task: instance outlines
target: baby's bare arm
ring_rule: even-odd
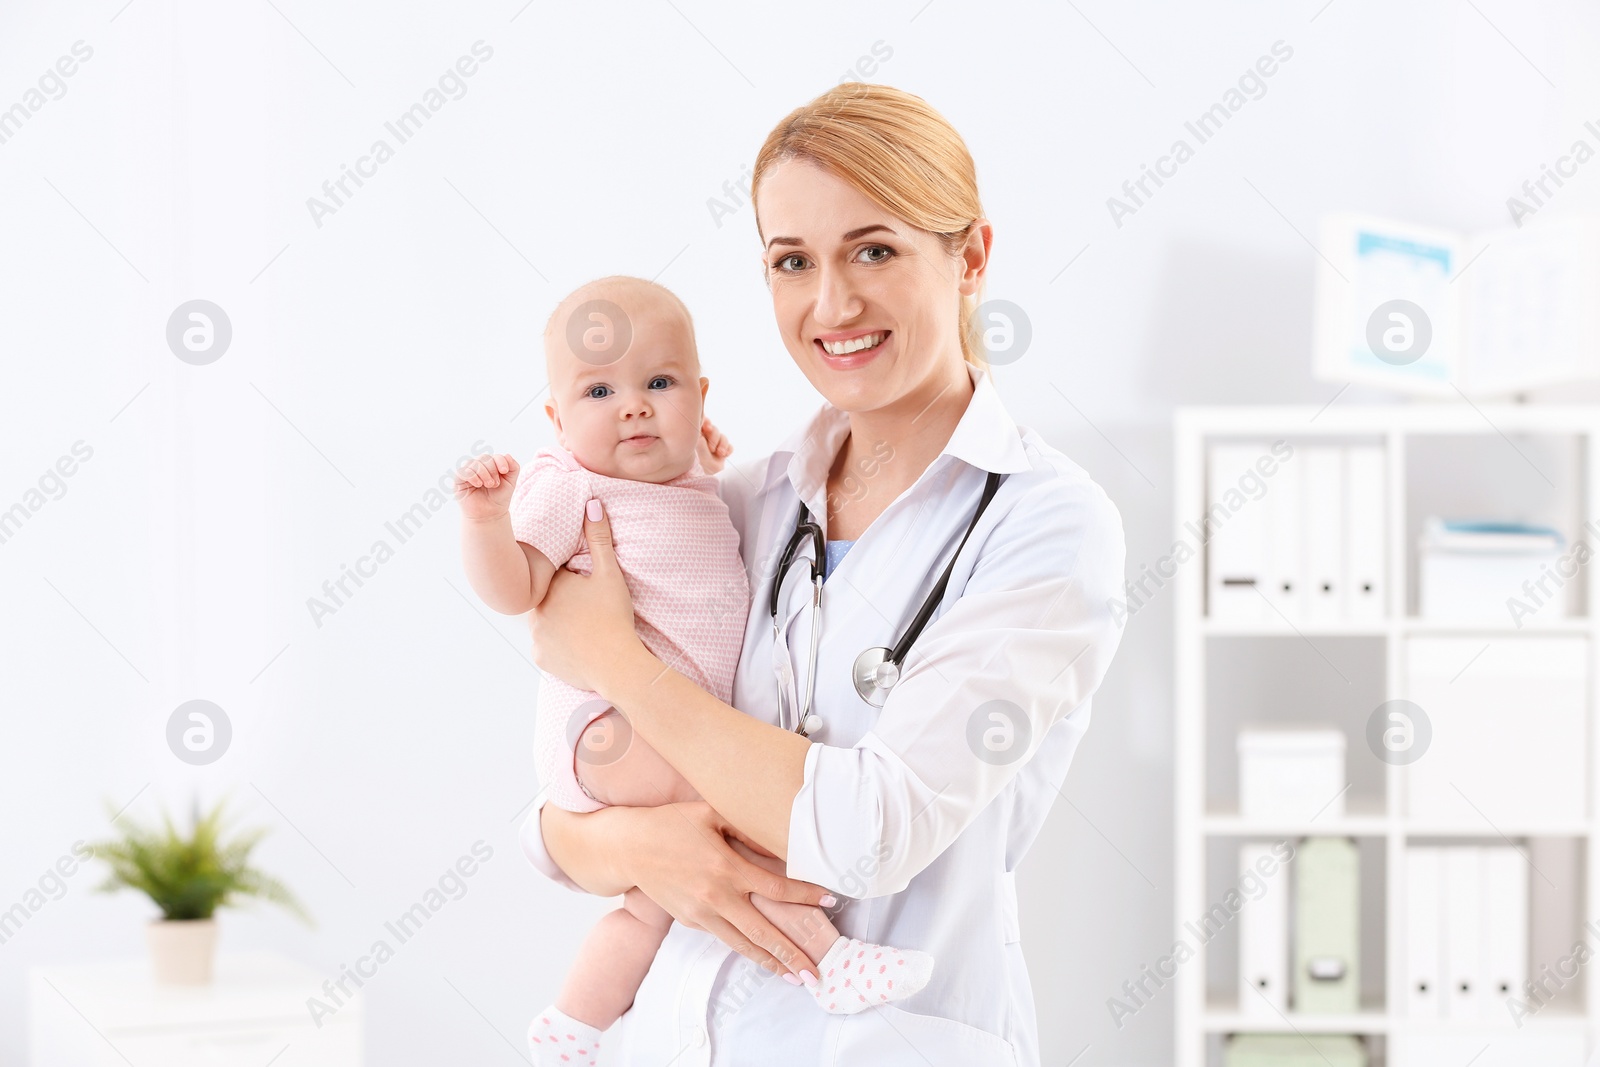
[[[464,567],[475,593],[494,610],[511,615],[522,615],[542,602],[557,566],[536,549],[516,539],[508,513],[520,469],[513,456],[506,454],[473,457],[456,472],[454,491],[463,513],[462,544]]]
[[[488,519],[463,518],[462,541],[464,565],[470,584],[483,602],[498,612],[510,615],[522,615],[541,603],[557,567],[541,551],[515,539],[507,514]]]

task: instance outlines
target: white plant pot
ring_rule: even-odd
[[[163,984],[202,985],[211,983],[218,928],[214,919],[173,921],[161,919],[151,921],[146,928],[147,940],[157,982]]]

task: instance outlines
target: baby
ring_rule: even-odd
[[[645,280],[616,276],[590,282],[562,300],[543,334],[550,395],[545,405],[561,446],[538,451],[523,478],[511,455],[480,456],[458,470],[454,489],[463,511],[463,564],[473,587],[485,604],[505,614],[523,614],[541,603],[557,568],[592,572],[582,527],[586,501],[598,497],[610,522],[615,552],[633,600],[637,633],[654,654],[724,702],[730,701],[751,599],[737,533],[706,465],[718,469],[731,447],[716,436],[714,448],[702,436],[705,391],[689,312],[669,290]],[[636,734],[624,744],[605,744],[617,713],[602,699],[545,673],[540,680],[535,741],[536,768],[549,800],[570,811],[591,811],[608,805],[651,806],[702,799],[695,790]],[[530,1025],[529,1042],[537,1063],[573,1067],[596,1062],[600,1035],[630,1006],[672,921],[666,912],[635,887],[590,931],[557,999]],[[925,953],[866,943],[840,934],[820,908],[751,896],[752,904],[804,952],[817,970],[805,983],[822,1010],[843,1015],[908,997],[927,985],[934,961]],[[785,874],[784,862],[731,841],[732,848],[775,873]]]

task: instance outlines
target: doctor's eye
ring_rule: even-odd
[[[803,268],[806,261],[804,256],[797,254],[789,254],[780,258],[773,263],[773,269],[783,273],[793,273]],[[803,265],[799,267],[789,267],[796,261]]]
[[[860,250],[858,257],[863,254],[871,252],[881,253],[883,255],[861,260],[869,264],[882,263],[898,254],[893,250],[883,245],[869,245]]]

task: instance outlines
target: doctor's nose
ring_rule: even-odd
[[[861,314],[862,304],[857,295],[847,270],[822,264],[818,269],[818,284],[815,308],[813,314],[818,325],[824,328],[839,328]]]

